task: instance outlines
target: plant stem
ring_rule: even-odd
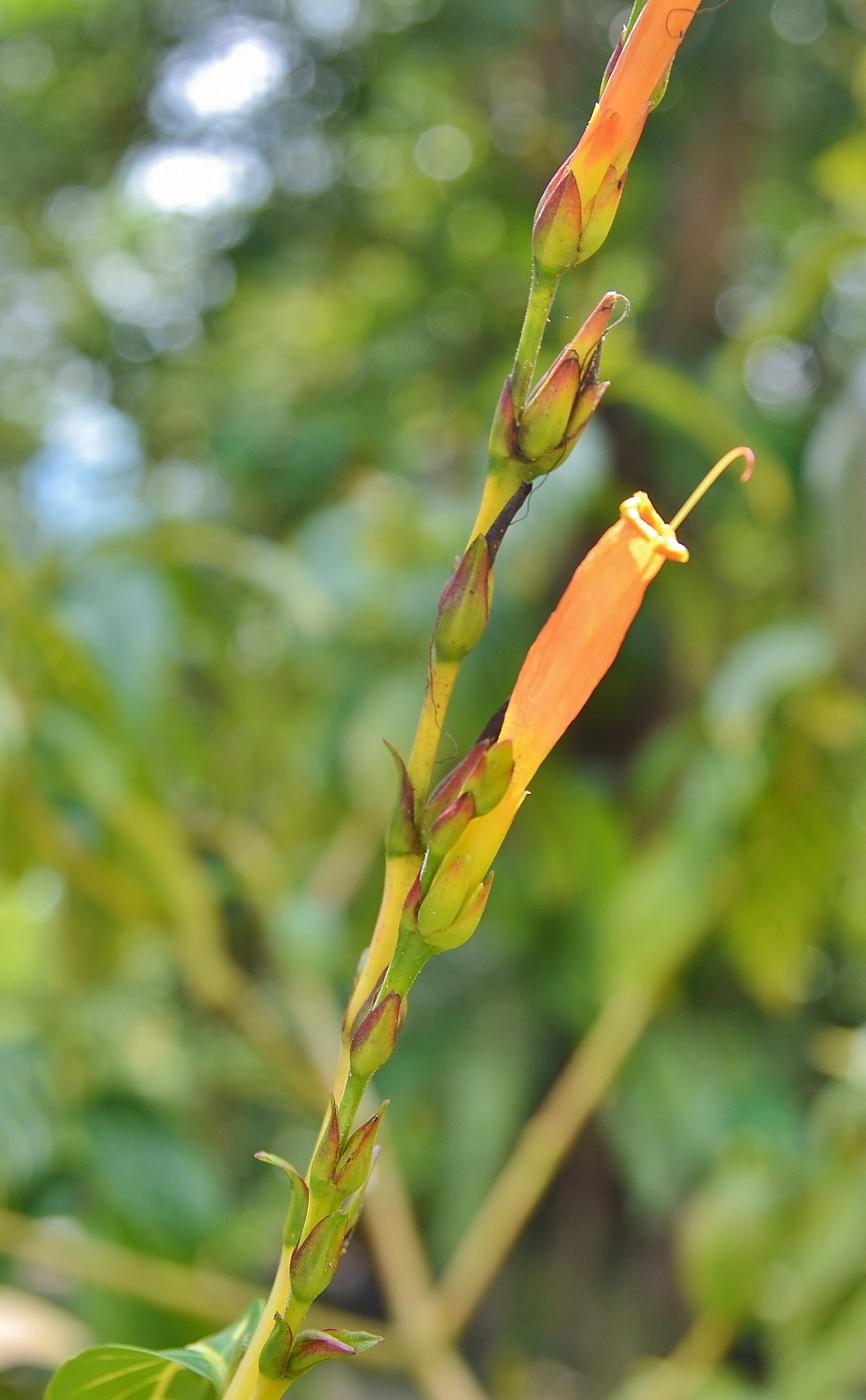
[[[420,856],[401,856],[387,858],[383,893],[379,913],[365,962],[358,979],[347,1009],[346,1021],[350,1026],[359,1010],[390,963],[396,945],[398,928],[405,900],[421,866]],[[347,1047],[344,1043],[340,1069],[337,1075],[337,1085],[341,1092],[348,1068]]]
[[[350,1072],[338,1106],[338,1118],[341,1134],[341,1146],[345,1146],[369,1080]]]
[[[272,1286],[261,1317],[239,1365],[224,1394],[223,1400],[251,1400],[263,1379],[258,1369],[259,1354],[272,1329],[275,1313],[284,1313],[289,1293],[289,1269],[291,1256],[290,1251],[283,1247]],[[286,1389],[285,1382],[281,1382],[282,1388]]]
[[[541,274],[533,270],[527,305],[511,376],[511,391],[515,416],[519,420],[529,395],[545,330],[560,277]],[[485,480],[482,498],[477,516],[469,537],[470,544],[480,532],[484,534],[521,484],[522,478],[519,461],[492,462]]]
[[[541,345],[559,280],[558,276],[539,274],[534,268],[525,316],[517,349],[512,374],[512,394],[516,416],[519,420],[525,406],[531,386]]]

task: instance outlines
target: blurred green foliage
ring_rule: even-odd
[[[261,1147],[303,1157],[315,1133],[317,1089],[286,1047],[344,995],[375,915],[393,773],[381,737],[407,747],[419,703],[434,601],[474,514],[488,424],[520,325],[534,202],[585,122],[622,7],[555,0],[7,0],[0,13],[0,831],[0,1186],[11,1208],[148,1251],[266,1283],[277,1249],[284,1194],[251,1154]],[[526,1117],[609,993],[633,985],[660,998],[655,1022],[485,1305],[468,1351],[498,1397],[595,1400],[675,1343],[694,1311],[725,1320],[737,1339],[708,1390],[822,1400],[859,1394],[866,1372],[866,693],[866,12],[860,0],[738,0],[695,19],[664,103],[647,128],[611,239],[564,287],[545,349],[552,355],[603,291],[616,287],[633,308],[604,349],[609,399],[571,460],[545,483],[503,547],[492,626],[463,673],[442,755],[459,754],[508,692],[523,653],[581,554],[635,487],[672,513],[716,452],[753,440],[760,460],[749,488],[723,483],[684,530],[693,561],[662,572],[613,670],[538,781],[503,854],[487,919],[474,941],[424,973],[398,1054],[382,1075],[394,1139],[438,1265],[458,1241]],[[163,1347],[190,1341],[199,1323],[4,1260],[4,1279],[60,1300],[105,1340]],[[380,1304],[363,1246],[354,1246],[329,1296],[370,1313]],[[303,1393],[326,1398],[385,1394],[386,1384],[325,1367]],[[2,1393],[21,1394],[33,1379],[11,1372]]]

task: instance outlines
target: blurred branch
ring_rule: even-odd
[[[86,1235],[83,1231],[63,1228],[64,1222],[43,1222],[0,1208],[0,1251],[25,1265],[87,1283],[173,1311],[223,1325],[235,1320],[262,1291],[242,1280],[210,1270],[193,1268]],[[314,1326],[382,1331],[380,1322],[317,1303]],[[396,1340],[390,1335],[382,1345],[370,1353],[370,1364],[391,1367],[401,1364]]]
[[[635,1386],[628,1388],[636,1400],[689,1400],[724,1358],[734,1339],[734,1333],[729,1323],[709,1314],[702,1314],[694,1319],[688,1330],[667,1358],[658,1362],[642,1375],[638,1376]]]
[[[385,1144],[377,1166],[377,1173],[366,1202],[363,1217],[365,1233],[388,1304],[389,1313],[393,1318],[409,1360],[408,1369],[428,1400],[485,1400],[485,1393],[462,1358],[445,1337],[441,1323],[441,1314],[424,1248],[420,1238],[409,1198],[393,1152]]]
[[[613,994],[553,1085],[542,1104],[523,1129],[512,1154],[496,1180],[478,1214],[461,1241],[439,1281],[437,1294],[447,1328],[452,1335],[461,1331],[477,1307],[593,1111],[598,1107],[622,1064],[644,1030],[656,1006],[652,998],[629,986]]]

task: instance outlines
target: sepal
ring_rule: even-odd
[[[429,830],[428,847],[433,863],[438,864],[456,844],[476,814],[476,801],[471,791],[463,791],[455,801],[438,817]]]
[[[415,803],[414,794],[406,765],[396,748],[385,739],[385,745],[394,760],[398,773],[399,790],[397,800],[388,827],[385,840],[385,851],[387,856],[392,857],[421,854],[421,845],[414,819]]]
[[[337,1107],[332,1093],[329,1100],[328,1118],[318,1142],[311,1162],[309,1176],[311,1188],[315,1194],[333,1183],[334,1174],[340,1154],[340,1128]]]
[[[475,932],[485,910],[493,881],[492,870],[475,893],[464,905],[457,918],[446,928],[432,935],[426,940],[433,952],[439,953],[455,949],[467,941]]]
[[[346,1215],[340,1211],[324,1217],[296,1249],[291,1260],[290,1271],[292,1293],[299,1302],[310,1304],[325,1290],[332,1279],[340,1257],[348,1223]]]
[[[373,1075],[386,1063],[393,1051],[402,1018],[402,999],[396,992],[390,992],[370,1011],[361,1023],[353,1036],[350,1049],[350,1066],[353,1074],[365,1079]]]
[[[483,762],[489,745],[486,741],[478,741],[467,754],[441,781],[434,790],[429,799],[425,811],[425,823],[428,830],[453,803],[467,785],[469,778]]]
[[[423,940],[429,944],[433,938],[451,925],[459,914],[467,893],[471,856],[464,854],[443,867],[434,878],[429,891],[418,912],[418,930]]]
[[[517,440],[517,423],[512,391],[512,378],[510,374],[505,381],[493,420],[488,445],[490,464],[494,466],[512,461],[519,456]]]
[[[618,171],[612,164],[606,173],[592,202],[585,221],[578,262],[585,261],[599,249],[606,239],[614,221],[627,178],[627,170]]]
[[[355,1031],[376,1003],[385,978],[387,969],[383,969],[374,986],[356,1013],[350,1024],[345,1015],[342,1030],[343,1039],[350,1042]]]
[[[365,1332],[358,1332],[341,1329],[331,1329],[324,1331],[306,1331],[299,1334],[289,1365],[288,1377],[293,1379],[302,1375],[321,1362],[331,1360],[347,1359],[369,1349],[382,1341],[381,1336]]]
[[[558,276],[573,266],[579,260],[583,223],[581,195],[577,183],[567,161],[554,176],[544,193],[538,207],[533,225],[532,248],[535,265],[539,271],[550,276]]]
[[[335,1177],[335,1183],[342,1195],[349,1196],[360,1190],[367,1182],[372,1167],[373,1157],[377,1133],[389,1103],[386,1099],[374,1116],[352,1134],[339,1161]]]
[[[491,745],[484,755],[481,763],[465,782],[465,792],[473,796],[476,816],[484,816],[495,808],[504,797],[508,789],[514,769],[513,743],[507,738]]]
[[[622,300],[628,308],[628,300],[615,291],[609,291],[601,300],[589,315],[571,342],[571,346],[579,358],[581,369],[581,382],[585,382],[590,364],[601,344],[602,340],[608,329],[617,301]]]
[[[289,1373],[290,1358],[294,1341],[292,1332],[284,1316],[275,1312],[273,1329],[259,1352],[258,1368],[262,1375],[273,1380],[285,1380]]]
[[[582,391],[575,405],[568,427],[568,437],[569,451],[574,445],[595,412],[609,385],[610,381],[603,381],[588,386]]]
[[[518,430],[518,437],[522,455],[528,462],[534,462],[561,444],[580,384],[581,368],[577,355],[569,345],[562,352],[534,390],[525,407]]]

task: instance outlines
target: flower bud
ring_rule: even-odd
[[[353,1036],[350,1049],[350,1059],[351,1073],[365,1080],[374,1074],[386,1063],[393,1051],[401,1021],[402,999],[397,993],[390,992],[368,1013]]]
[[[452,950],[462,945],[473,935],[484,913],[493,881],[493,871],[466,902],[455,920],[446,928],[430,936],[427,941],[434,952],[439,953]]]
[[[477,645],[487,626],[490,598],[490,562],[487,542],[483,535],[478,535],[469,546],[442,593],[433,638],[437,660],[459,662]]]
[[[304,1374],[322,1361],[334,1359],[347,1359],[369,1349],[382,1341],[382,1337],[371,1333],[341,1329],[329,1329],[324,1331],[309,1330],[300,1333],[289,1363],[288,1377],[294,1379]]]
[[[578,357],[569,345],[560,355],[539,383],[527,403],[518,426],[518,440],[522,455],[531,464],[562,445],[580,383],[581,367]]]
[[[466,897],[471,856],[462,856],[443,867],[436,875],[429,890],[418,911],[418,930],[427,944],[439,933],[450,926],[457,916]]]
[[[388,1106],[387,1099],[374,1116],[352,1134],[340,1159],[335,1175],[335,1183],[343,1196],[353,1194],[365,1185],[371,1169],[376,1138],[382,1119]]]
[[[334,1275],[340,1256],[348,1222],[344,1213],[337,1212],[324,1217],[297,1248],[292,1256],[290,1271],[292,1293],[299,1302],[309,1304],[327,1287]]]
[[[430,828],[428,842],[430,857],[434,864],[440,862],[456,843],[476,814],[476,805],[474,797],[470,792],[464,791],[437,819]]]
[[[285,1380],[289,1372],[289,1364],[293,1343],[293,1335],[291,1329],[283,1316],[277,1312],[274,1317],[274,1326],[259,1355],[258,1368],[262,1375],[273,1380]]]
[[[602,395],[589,393],[591,386],[596,384],[600,350],[620,294],[609,291],[591,313],[533,390],[520,418],[506,435],[500,434],[495,450],[499,455],[494,462],[494,445],[491,438],[491,464],[502,468],[506,451],[511,452],[508,462],[511,475],[522,479],[521,487],[508,504],[506,529],[528,491],[532,481],[556,468],[571,450]],[[496,520],[488,533],[488,558],[492,565],[499,544]],[[506,404],[513,410],[510,398],[510,384],[507,380],[499,410]]]
[[[475,816],[482,816],[493,810],[504,797],[510,783],[514,768],[513,747],[511,740],[503,740],[491,746],[484,755],[482,762],[465,782],[465,792],[474,796]]]

